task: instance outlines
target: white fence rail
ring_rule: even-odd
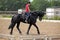
[[[7,16],[12,16],[19,13],[17,12],[19,11],[0,11],[0,17]]]
[[[9,38],[7,39],[11,40],[15,40],[15,37],[11,35],[4,34],[0,34],[0,38],[5,39]]]
[[[9,15],[12,16],[19,13],[17,12],[19,11],[0,11],[0,15],[5,15],[5,16]]]
[[[23,40],[47,40],[47,35],[23,35],[19,37],[18,38],[18,39]]]
[[[60,40],[60,35],[49,36],[45,35],[22,35],[16,36],[3,34],[0,34],[0,40],[2,38],[3,39],[7,38],[9,40]]]
[[[0,11],[0,14],[13,14],[18,13],[18,11]]]
[[[57,34],[57,35],[50,36],[49,35],[48,40],[60,40],[60,33],[59,35]]]

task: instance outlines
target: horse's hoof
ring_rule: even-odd
[[[11,35],[12,35],[11,31],[10,34]]]
[[[22,33],[19,34],[22,35]]]
[[[41,34],[39,33],[38,33],[39,35]]]
[[[10,28],[11,27],[7,28],[10,29]]]
[[[12,35],[11,32],[10,35]]]
[[[29,33],[26,34],[29,35]]]

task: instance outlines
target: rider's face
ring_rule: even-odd
[[[29,6],[31,5],[29,4],[28,4]]]

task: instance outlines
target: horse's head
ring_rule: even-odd
[[[44,11],[39,11],[37,12],[38,14],[40,22],[41,21],[43,16],[46,14]]]
[[[31,14],[37,17],[39,17],[40,22],[41,21],[43,16],[45,15],[43,14],[47,14],[45,12],[41,11],[34,11],[30,13],[33,13]]]

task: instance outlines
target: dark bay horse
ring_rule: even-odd
[[[37,27],[36,22],[38,17],[41,22],[43,16],[44,16],[45,13],[41,11],[33,11],[35,12],[30,12],[31,15],[29,17],[27,21],[27,24],[29,24],[29,27],[27,31],[27,34],[29,34],[29,31],[32,25],[34,25],[36,27],[38,35],[39,34],[40,34],[38,26]],[[16,24],[17,24],[16,28],[17,28],[20,34],[21,34],[21,32],[19,28],[20,22],[26,23],[22,17],[22,14],[16,14],[18,15],[14,15],[11,20],[11,23],[8,29],[12,29],[11,30],[10,34],[12,35],[13,29],[15,25]]]

